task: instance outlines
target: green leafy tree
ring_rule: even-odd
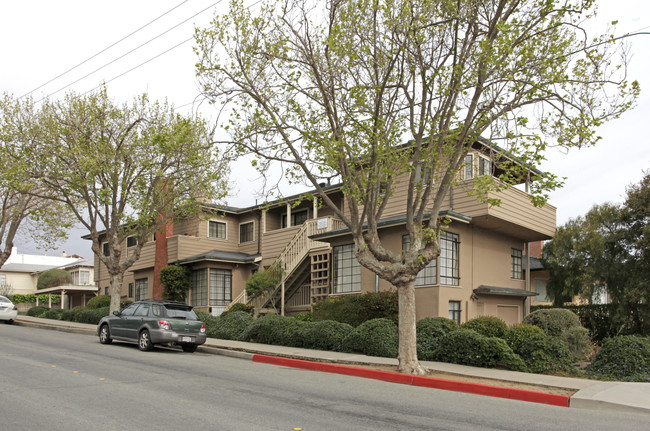
[[[254,14],[238,0],[233,0],[229,10],[214,19],[211,27],[197,30],[198,73],[206,96],[231,116],[224,122],[238,151],[258,156],[254,162],[262,173],[268,172],[270,163],[280,163],[289,181],[305,181],[314,187],[320,198],[349,229],[354,240],[356,256],[361,265],[396,286],[399,296],[399,371],[417,374],[425,373],[417,360],[414,280],[418,272],[439,255],[439,221],[437,215],[471,145],[482,135],[496,141],[517,158],[498,179],[487,175],[475,181],[474,195],[495,205],[500,201],[488,198],[488,191],[504,189],[524,178],[529,178],[534,204],[543,205],[548,190],[559,185],[557,177],[532,173],[548,145],[572,146],[593,145],[598,139],[595,128],[629,108],[638,94],[638,84],[625,82],[625,52],[608,33],[589,39],[580,24],[593,13],[594,1],[577,0],[534,0],[481,2],[465,0],[351,0],[267,2]],[[394,252],[382,244],[377,227],[399,177],[406,185],[405,220],[411,243],[408,251]],[[320,183],[329,178],[342,180],[346,212],[328,197]]]
[[[31,162],[22,144],[33,139],[38,132],[38,126],[35,121],[33,104],[31,99],[18,100],[7,94],[3,94],[0,100],[0,168],[0,267],[9,257],[17,235],[24,233],[37,243],[42,248],[52,248],[60,240],[65,239],[67,230],[71,225],[70,215],[65,206],[35,195],[36,193],[47,196],[41,185],[30,174],[27,168]]]
[[[72,284],[72,277],[70,273],[62,269],[55,268],[43,272],[38,278],[37,283],[37,289],[39,290],[63,285],[68,284]]]
[[[163,289],[162,295],[163,299],[181,302],[185,302],[186,297],[191,285],[191,271],[188,267],[176,265],[169,265],[161,269],[160,277]]]
[[[135,98],[132,104],[119,104],[108,97],[107,90],[85,95],[68,94],[62,101],[44,101],[37,118],[39,135],[30,144],[31,175],[45,187],[53,198],[69,207],[81,225],[88,229],[93,251],[107,270],[110,279],[111,311],[119,310],[121,289],[124,272],[139,258],[143,245],[173,217],[179,219],[198,214],[201,202],[220,198],[225,192],[226,165],[213,142],[211,131],[203,119],[184,117],[178,114],[167,103],[150,102],[146,95]],[[136,242],[127,255],[121,254],[128,236],[135,236]]]

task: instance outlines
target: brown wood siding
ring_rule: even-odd
[[[550,236],[554,236],[556,225],[556,208],[547,204],[540,208],[535,207],[531,202],[529,196],[523,191],[514,188],[510,188],[503,191],[490,193],[490,197],[495,197],[501,199],[501,205],[489,208],[488,214],[492,216],[498,217],[504,220]]]
[[[274,261],[282,252],[287,245],[300,229],[300,226],[299,226],[267,232],[263,234],[262,249],[262,254],[265,261],[269,260]]]

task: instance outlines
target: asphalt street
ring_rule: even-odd
[[[397,384],[368,379],[287,368],[205,353],[184,354],[180,349],[157,348],[152,352],[140,352],[134,344],[100,345],[96,337],[20,326],[0,325],[0,429],[5,430],[104,430],[108,429],[163,430],[295,430],[546,430],[555,429],[578,430],[635,430],[650,429],[649,415],[601,411],[579,410]]]

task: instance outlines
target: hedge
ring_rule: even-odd
[[[328,298],[313,305],[313,321],[332,320],[349,324],[356,327],[366,321],[378,318],[385,318],[390,320],[397,324],[398,320],[398,301],[397,292],[389,291],[383,291],[385,292],[348,295],[336,298]]]
[[[14,294],[9,296],[9,299],[15,304],[29,304],[36,303],[37,294]],[[38,296],[39,304],[48,303],[49,294],[40,294]],[[52,300],[52,304],[56,305],[60,304],[60,295],[51,295]]]
[[[265,344],[289,346],[292,347],[302,347],[302,340],[299,329],[306,323],[292,318],[274,314],[269,314],[254,320],[246,329],[241,336],[241,341],[257,342]]]
[[[650,382],[650,337],[643,337],[628,335],[608,338],[603,341],[602,347],[595,357],[588,369],[592,374],[601,379],[606,380],[613,380],[643,382]]]
[[[253,321],[253,317],[248,313],[241,311],[236,311],[223,315],[219,316],[211,326],[208,336],[221,339],[230,340],[238,340]]]
[[[557,308],[552,308],[548,309],[540,309],[529,314],[524,318],[523,323],[532,324],[541,328],[547,335],[554,336],[560,336],[566,330],[572,327],[580,327],[581,325],[580,321],[577,315],[570,310]]]
[[[493,337],[504,338],[508,331],[508,327],[505,322],[497,317],[491,316],[479,316],[468,321],[461,325],[461,328],[473,330],[486,337]]]
[[[102,317],[110,315],[108,306],[106,307],[98,308],[94,309],[90,309],[86,307],[85,309],[79,312],[78,316],[77,321],[81,323],[98,324]]]
[[[442,317],[428,317],[418,321],[416,324],[417,340],[417,346],[418,358],[422,360],[433,360],[433,353],[437,347],[437,340],[441,337],[459,328],[458,324],[454,321],[450,319]]]
[[[355,329],[352,326],[347,324],[329,320],[326,321],[306,322],[301,329],[301,336],[303,347],[313,349],[335,351],[341,351],[343,348],[343,339]]]
[[[49,310],[49,307],[41,305],[37,306],[35,306],[30,308],[27,312],[27,316],[36,317],[37,317]]]
[[[512,370],[521,371],[525,371],[527,368],[523,360],[517,355],[513,351],[506,343],[503,339],[492,337],[486,337],[473,330],[465,329],[460,328],[445,335],[438,340],[438,346],[433,353],[433,360],[438,361],[486,368],[501,367]]]
[[[384,318],[379,318],[366,321],[357,327],[344,338],[342,345],[343,351],[352,352],[358,352],[370,356],[388,357],[395,358],[398,354],[398,329],[396,325],[392,320]]]

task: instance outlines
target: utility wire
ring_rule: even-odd
[[[171,12],[179,7],[185,3],[190,0],[186,0],[144,25],[127,35],[105,48],[83,61],[41,85],[30,91],[22,95],[19,99],[20,99],[38,90],[48,84],[76,69],[91,60],[130,37],[137,33]]]
[[[37,101],[38,103],[52,96],[97,72],[101,70],[141,48],[145,46],[180,26],[188,21],[220,3],[223,0],[219,0],[202,10],[152,38],[140,45],[89,73],[59,89],[51,93]],[[155,56],[133,68],[106,82],[110,82],[139,67],[160,56],[193,39],[193,37],[189,38],[162,53]]]

